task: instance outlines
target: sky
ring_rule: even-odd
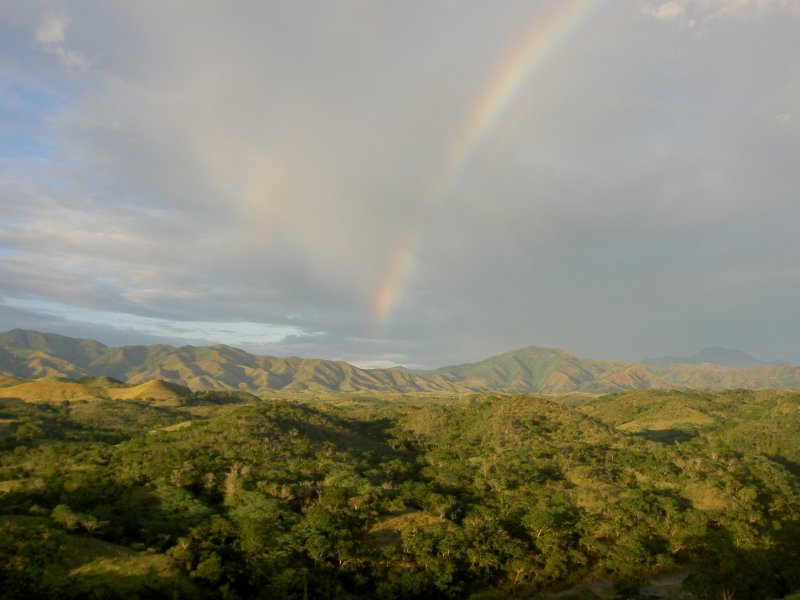
[[[0,0],[0,331],[19,327],[95,339],[110,345],[142,343],[228,344],[261,354],[339,359],[363,366],[435,367],[481,359],[530,344],[564,349],[581,357],[626,360],[693,353],[713,345],[744,350],[763,360],[783,359],[800,365],[800,177],[800,0],[547,0],[531,1],[429,0],[423,2],[139,0],[135,2]]]

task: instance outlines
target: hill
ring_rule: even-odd
[[[35,403],[49,403],[115,399],[120,400],[145,400],[176,404],[191,394],[191,390],[178,384],[156,380],[133,386],[129,385],[108,377],[72,379],[60,378],[45,378],[34,380],[13,380],[11,384],[0,387],[0,398],[13,398]]]
[[[451,366],[425,372],[413,372],[405,368],[362,369],[345,362],[294,357],[284,358],[254,355],[226,345],[176,347],[164,344],[112,347],[94,341],[16,329],[0,335],[0,373],[24,379],[54,378],[109,377],[136,385],[156,380],[182,385],[193,390],[236,390],[255,394],[277,392],[305,393],[338,392],[461,394],[486,392],[559,394],[574,392],[603,393],[641,389],[800,388],[800,367],[760,363],[742,369],[710,363],[712,359],[745,364],[757,360],[743,353],[710,348],[694,356],[699,363],[644,364],[582,359],[561,350],[530,346],[474,363]]]
[[[154,400],[162,402],[178,403],[192,392],[189,388],[174,383],[157,380],[153,380],[142,384],[131,387],[117,387],[109,389],[109,397],[113,399],[126,400]]]

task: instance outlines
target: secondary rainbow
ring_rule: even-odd
[[[449,195],[465,166],[500,120],[520,91],[536,72],[597,10],[606,0],[558,0],[553,11],[543,19],[537,21],[527,36],[507,56],[472,110],[460,133],[448,146],[443,165],[426,198],[426,206],[416,228],[403,236],[391,257],[386,274],[375,294],[374,313],[379,323],[384,324],[392,313],[407,279],[413,268],[421,239],[421,231],[431,210]]]

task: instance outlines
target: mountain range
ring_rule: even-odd
[[[110,347],[94,340],[16,329],[0,334],[0,373],[27,380],[54,377],[78,378],[109,377],[136,386],[155,380],[186,386],[192,390],[237,390],[258,394],[277,392],[356,392],[457,394],[493,391],[515,393],[564,393],[577,392],[606,393],[634,389],[653,389],[800,388],[800,367],[762,363],[743,353],[710,349],[695,355],[695,360],[656,359],[648,364],[582,359],[561,350],[530,346],[476,362],[419,372],[401,368],[362,369],[342,361],[254,355],[226,345],[177,347],[164,344]],[[743,369],[696,358],[732,357],[741,361],[742,355],[749,358]]]

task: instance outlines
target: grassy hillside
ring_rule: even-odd
[[[177,384],[161,381],[151,381],[138,385],[129,385],[108,377],[83,377],[76,380],[60,377],[58,378],[45,378],[29,381],[16,378],[6,378],[6,385],[0,386],[0,398],[14,398],[35,403],[52,403],[110,399],[159,401],[169,403],[179,403],[191,394],[191,390]]]
[[[765,365],[758,367],[739,369],[727,368],[711,364],[695,365],[679,365],[666,369],[650,369],[666,381],[675,384],[679,384],[688,388],[711,389],[756,389],[777,388],[800,389],[800,367],[785,365]]]
[[[181,570],[176,562],[168,556],[138,551],[81,534],[66,531],[48,518],[25,516],[0,516],[0,527],[3,531],[3,539],[0,543],[0,552],[7,553],[12,547],[16,555],[16,568],[8,565],[0,566],[0,579],[5,579],[0,586],[6,598],[57,597],[61,598],[164,597],[196,597],[201,593],[193,581]]]

